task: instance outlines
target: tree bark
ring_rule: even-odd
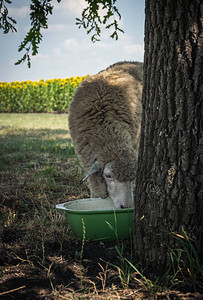
[[[202,184],[203,174],[202,161],[203,145],[201,117],[203,88],[203,7],[200,0],[146,0],[145,17],[145,46],[144,69],[143,102],[142,128],[138,164],[137,178],[135,192],[135,225],[134,238],[135,248],[144,264],[150,266],[152,270],[159,271],[167,265],[167,254],[169,250],[177,248],[176,240],[170,236],[171,232],[181,233],[184,228],[188,236],[196,240],[198,253],[203,254],[202,242],[203,218]]]

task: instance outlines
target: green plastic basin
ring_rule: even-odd
[[[101,199],[103,198],[91,198],[87,199],[82,199],[68,202],[61,204],[56,205],[56,208],[65,212],[69,223],[74,233],[78,238],[88,240],[113,240],[122,239],[128,237],[131,233],[133,228],[134,222],[134,208],[116,209],[115,208],[111,199],[112,198]]]

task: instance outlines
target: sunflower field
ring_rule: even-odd
[[[76,89],[79,85],[88,75],[82,77],[72,77],[64,79],[52,79],[44,81],[43,79],[36,81],[29,81],[29,80],[21,82],[17,81],[9,83],[7,82],[0,82],[0,112],[54,112],[67,112],[71,100]]]

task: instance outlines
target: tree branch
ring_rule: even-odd
[[[0,0],[0,30],[3,30],[3,33],[6,34],[10,31],[15,32],[17,32],[17,30],[14,26],[15,23],[16,25],[16,21],[13,18],[8,16],[8,10],[6,4],[6,3],[9,4],[13,3],[9,0]]]
[[[87,34],[92,34],[91,38],[92,42],[100,41],[101,31],[101,25],[105,25],[105,29],[113,29],[113,33],[109,36],[112,38],[118,39],[118,32],[123,32],[123,30],[118,27],[118,23],[117,19],[121,19],[121,16],[115,4],[116,4],[117,0],[85,0],[87,3],[87,7],[82,11],[82,15],[81,19],[76,18],[76,24],[79,28],[83,27],[87,32]],[[18,49],[18,52],[25,51],[25,52],[22,56],[15,64],[18,65],[26,61],[29,68],[31,67],[31,60],[30,55],[34,56],[38,54],[39,45],[42,40],[43,36],[40,29],[48,29],[48,15],[52,14],[53,8],[51,4],[53,0],[31,0],[30,11],[31,28],[30,29],[21,43]],[[10,31],[17,32],[15,27],[16,21],[12,17],[8,16],[8,10],[5,4],[12,4],[12,0],[0,0],[0,30],[1,28],[6,35]],[[105,15],[101,18],[101,9],[105,11]],[[57,0],[58,4],[62,0]]]
[[[100,40],[101,32],[101,25],[105,25],[105,29],[108,29],[112,28],[114,29],[113,33],[109,36],[112,38],[118,39],[118,31],[125,33],[122,29],[118,27],[118,22],[115,17],[121,19],[121,15],[118,10],[115,4],[118,0],[85,0],[88,4],[87,8],[84,9],[82,13],[82,19],[76,18],[76,24],[80,28],[82,27],[87,30],[87,34],[94,32],[92,36],[91,37],[92,42],[95,42]],[[101,9],[103,10],[107,10],[106,14],[101,18],[99,10]],[[107,23],[108,21],[112,22],[108,25]]]

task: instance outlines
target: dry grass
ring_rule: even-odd
[[[67,129],[67,115],[61,115],[29,114],[24,115],[18,114],[2,114],[0,120],[1,131],[0,150],[1,163],[0,166],[0,195],[1,211],[3,215],[2,222],[8,229],[12,227],[20,229],[26,227],[29,232],[42,227],[44,228],[43,233],[44,237],[48,240],[56,238],[59,234],[55,231],[63,230],[62,216],[56,212],[54,204],[67,201],[72,197],[82,197],[88,194],[86,186],[81,184],[82,171],[75,155]]]
[[[125,261],[124,255],[129,260],[132,249],[128,244],[124,249],[123,254],[119,255],[118,246],[113,243],[85,242],[82,263],[80,257],[82,242],[74,237],[64,215],[55,210],[55,205],[76,198],[85,198],[90,195],[86,185],[82,183],[83,173],[74,151],[68,131],[66,114],[0,114],[0,247],[0,296],[5,299],[53,299],[183,299],[183,294],[175,292],[170,298],[170,292],[156,293],[140,285],[135,278],[135,272],[130,274],[128,266],[129,283],[124,286],[121,280],[122,265]],[[198,299],[199,294],[187,297],[185,299]],[[80,286],[81,273],[83,286]]]

